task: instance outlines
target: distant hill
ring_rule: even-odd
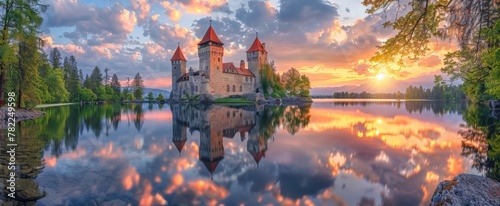
[[[347,85],[336,87],[317,87],[310,90],[312,96],[331,95],[335,92],[343,92],[343,91],[359,93],[365,91],[369,93],[391,93],[395,92],[400,91],[404,93],[407,87],[411,85],[416,86],[420,86],[420,85],[424,88],[432,88],[434,85],[434,77],[432,77],[413,79],[412,80],[400,81],[392,79],[385,79],[378,82],[376,80],[358,85]]]
[[[144,88],[144,98],[146,98],[149,92],[151,92],[153,93],[153,97],[155,97],[155,98],[161,93],[165,99],[168,99],[170,96],[170,91],[160,89],[152,88]],[[125,88],[127,87],[123,88],[122,87],[122,92]]]

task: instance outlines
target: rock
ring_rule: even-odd
[[[486,177],[469,174],[461,174],[450,180],[445,180],[438,185],[431,199],[431,206],[450,206],[473,205],[489,206],[490,205],[495,206],[500,205],[500,183]]]
[[[495,109],[500,109],[500,100],[490,100],[489,103],[490,108]]]
[[[243,97],[244,98],[250,101],[259,102],[265,101],[265,98],[263,94],[259,93],[247,93],[242,95]]]
[[[33,119],[37,118],[41,116],[45,115],[45,113],[37,110],[17,109],[16,107],[14,114],[15,114],[16,122]],[[10,112],[8,112],[8,107],[0,107],[0,117],[4,117],[0,119],[0,130],[6,129],[7,127],[7,123],[9,116],[6,115]]]

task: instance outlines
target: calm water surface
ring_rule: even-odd
[[[498,119],[485,106],[458,104],[448,105],[432,102],[337,102],[322,100],[306,106],[279,106],[267,107],[214,105],[210,106],[141,104],[68,106],[44,108],[46,115],[36,120],[21,123],[18,143],[18,202],[4,198],[0,201],[17,203],[21,200],[30,204],[47,205],[91,205],[95,204],[134,205],[290,205],[427,205],[435,188],[440,181],[451,178],[460,173],[474,173],[499,178],[500,152],[493,150],[500,140]],[[4,166],[1,182],[6,183]],[[2,166],[7,162],[2,150]],[[5,150],[5,141],[2,137],[1,147]]]

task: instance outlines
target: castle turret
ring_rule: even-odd
[[[242,60],[240,62],[240,69],[246,69],[245,62],[246,61]]]
[[[260,77],[259,70],[263,68],[264,64],[268,63],[267,56],[268,52],[265,49],[265,44],[261,43],[259,39],[257,34],[255,39],[251,46],[247,51],[247,54],[248,68],[255,76],[255,82],[254,80],[256,91],[257,91],[261,92]]]
[[[180,45],[178,45],[178,46],[172,58],[171,57],[172,71],[172,85],[171,98],[174,99],[179,99],[180,97],[180,92],[178,87],[177,82],[182,75],[186,73],[186,59],[183,54],[181,50]]]
[[[223,42],[220,41],[211,25],[211,20],[210,25],[203,38],[198,44],[198,54],[199,58],[200,70],[201,74],[206,76],[209,79],[213,80],[217,79],[222,72],[223,56],[224,53]]]

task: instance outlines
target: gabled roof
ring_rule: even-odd
[[[171,61],[181,60],[186,61],[186,59],[183,54],[181,50],[180,46],[178,46],[172,58],[171,57]]]
[[[229,63],[223,63],[223,71],[224,73],[231,73],[239,75],[249,76],[253,77],[255,76],[251,71],[247,69],[243,69],[235,67],[233,63],[231,62],[227,62]],[[227,72],[226,71],[226,70],[230,70]],[[235,72],[232,72],[233,71]]]
[[[259,51],[267,52],[262,45],[262,44],[259,39],[260,38],[256,37],[250,48],[246,51],[248,52]]]
[[[207,42],[213,42],[221,44],[223,44],[219,39],[217,36],[217,35],[211,25],[209,27],[201,41],[197,44],[200,45]]]

